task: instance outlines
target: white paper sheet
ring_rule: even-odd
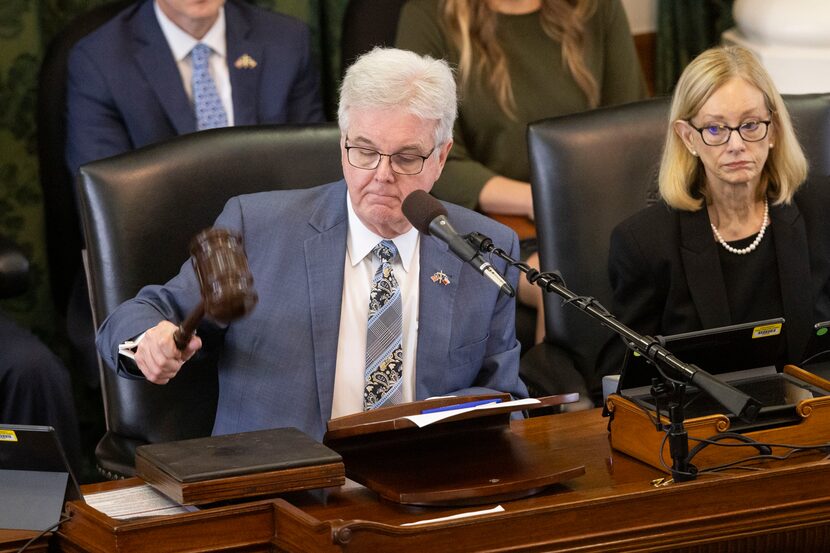
[[[446,521],[465,518],[501,512],[506,511],[500,504],[495,507],[490,509],[468,512],[444,517],[422,520],[414,522],[401,524],[401,526],[411,526]]]
[[[195,506],[183,506],[162,494],[147,484],[132,487],[84,495],[84,499],[90,506],[112,518],[119,519],[124,519],[140,517],[180,514],[199,510]]]
[[[403,417],[410,420],[420,427],[423,427],[436,422],[456,415],[462,413],[475,410],[485,410],[498,408],[508,406],[515,406],[532,405],[540,403],[539,399],[531,398],[527,398],[503,402],[498,402],[489,403],[467,408],[452,409],[431,413],[415,415]]]

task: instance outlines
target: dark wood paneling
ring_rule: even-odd
[[[655,84],[656,44],[656,33],[646,33],[633,36],[637,53],[639,58],[650,96],[654,96]]]

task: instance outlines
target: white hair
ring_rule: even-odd
[[[453,73],[447,62],[400,49],[376,47],[356,60],[347,70],[341,85],[338,112],[338,121],[341,133],[345,134],[349,126],[349,113],[351,109],[373,109],[400,108],[424,120],[431,120],[436,122],[434,133],[436,147],[444,144],[452,138],[452,131],[457,112],[457,91]]]

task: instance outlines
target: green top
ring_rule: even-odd
[[[538,12],[522,15],[498,14],[497,35],[507,57],[516,105],[516,120],[512,120],[499,108],[495,95],[485,81],[476,75],[460,93],[459,115],[454,131],[455,143],[441,177],[432,191],[439,198],[471,208],[477,207],[480,192],[487,180],[497,175],[529,182],[530,172],[526,136],[527,124],[538,120],[588,110],[587,99],[562,62],[561,45],[548,37],[543,31]],[[598,0],[597,10],[586,26],[586,61],[600,88],[600,105],[605,106],[646,98],[646,88],[626,16],[619,0]],[[399,23],[396,46],[446,60],[457,67],[459,55],[442,23],[440,0],[410,0],[404,5]]]

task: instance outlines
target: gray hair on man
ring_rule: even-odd
[[[434,120],[436,124],[434,133],[436,146],[443,145],[452,138],[452,131],[457,112],[457,91],[453,73],[447,62],[400,49],[376,47],[356,60],[347,70],[341,85],[338,112],[338,121],[341,132],[345,135],[349,126],[349,110],[400,108],[424,120]]]

